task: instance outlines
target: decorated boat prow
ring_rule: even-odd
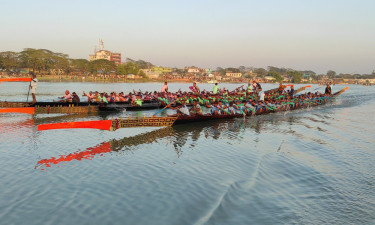
[[[86,121],[70,122],[59,123],[45,124],[38,125],[38,130],[41,131],[45,130],[62,129],[99,129],[103,130],[114,131],[121,128],[142,127],[171,127],[177,118],[178,117],[153,117],[132,117],[122,118],[110,120]]]

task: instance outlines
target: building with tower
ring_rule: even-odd
[[[105,59],[111,61],[112,61],[117,65],[121,64],[121,53],[115,53],[104,49],[104,41],[101,39],[99,39],[100,49],[98,52],[95,46],[94,54],[93,55],[89,55],[89,61],[92,61],[100,59]]]

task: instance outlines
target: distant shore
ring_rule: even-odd
[[[214,83],[208,80],[192,79],[147,79],[143,78],[139,79],[133,79],[121,77],[105,77],[95,76],[97,77],[89,76],[82,76],[60,75],[38,75],[37,79],[42,82],[83,82],[106,83],[161,83],[165,82],[174,83],[191,83],[195,82],[202,83]],[[247,83],[252,81],[252,79],[242,79],[240,80],[232,80],[216,81],[219,83]],[[323,85],[331,81],[324,80],[322,81],[315,81],[296,83],[294,84],[316,84]],[[354,80],[350,82],[335,82],[335,84],[358,84],[363,85],[364,81],[358,80]],[[265,80],[259,80],[255,80],[260,83],[279,83]],[[2,75],[0,78],[11,78],[15,76],[6,76]],[[288,82],[284,81],[283,83],[291,83],[293,82]],[[26,77],[24,76],[16,76],[19,77]]]

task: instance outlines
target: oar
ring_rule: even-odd
[[[0,113],[22,113],[29,114],[33,115],[35,112],[35,108],[33,107],[23,107],[21,108],[0,108]]]
[[[38,125],[38,131],[48,130],[57,129],[68,129],[85,128],[96,129],[107,130],[111,130],[112,126],[112,120],[100,120],[96,121],[86,121],[72,122],[58,123],[44,124]]]
[[[226,110],[222,108],[217,108],[219,109],[226,113],[226,114],[231,115],[231,113]]]
[[[174,103],[179,99],[181,98],[177,98],[177,99],[170,103],[162,109],[153,114],[152,117],[154,117],[159,113],[166,109],[166,108],[170,106]]]
[[[313,90],[314,91],[319,89],[324,86],[321,86]]]
[[[28,87],[28,91],[27,98],[26,102],[28,102],[29,92],[30,94],[31,84],[32,80],[31,79]]]
[[[0,78],[0,83],[3,82],[31,82],[31,79],[33,78],[2,78],[1,80]]]
[[[311,87],[311,85],[306,85],[308,86],[304,86],[303,89],[304,90],[307,88]]]

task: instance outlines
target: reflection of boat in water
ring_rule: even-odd
[[[39,160],[37,164],[36,168],[44,169],[64,162],[90,160],[102,156],[111,152],[128,151],[132,151],[137,150],[138,146],[148,144],[150,145],[158,142],[163,144],[165,139],[171,144],[178,157],[182,156],[184,147],[194,149],[195,143],[196,142],[201,139],[219,139],[223,138],[234,139],[240,139],[244,138],[240,134],[246,129],[252,129],[257,133],[261,133],[265,129],[272,127],[275,129],[275,127],[284,122],[290,122],[299,119],[292,116],[279,115],[265,118],[267,117],[252,117],[249,119],[240,118],[233,120],[209,121],[205,121],[201,123],[195,123],[194,126],[187,124],[171,127],[163,128],[131,137],[126,137],[118,140],[114,139],[83,150],[64,155]]]
[[[207,81],[207,83],[212,84],[218,83],[217,80],[211,80]]]
[[[314,100],[308,99],[302,99],[296,98],[296,101],[289,102],[285,101],[273,108],[266,105],[264,110],[250,110],[247,112],[242,111],[242,114],[231,113],[223,109],[223,114],[215,114],[197,115],[199,114],[191,115],[182,115],[170,117],[132,117],[115,119],[111,120],[89,121],[69,122],[63,123],[43,124],[38,126],[38,130],[67,129],[86,128],[108,130],[114,131],[120,128],[135,127],[147,127],[145,126],[154,127],[171,126],[174,124],[194,122],[210,120],[228,119],[246,116],[259,115],[274,113],[282,111],[289,111],[293,110],[313,107],[324,104],[333,99],[334,99],[346,91],[349,87],[346,87],[330,96],[315,97]]]
[[[58,158],[52,157],[49,159],[43,159],[38,162],[38,166],[50,167],[51,165],[58,164],[62,162],[68,162],[74,160],[80,161],[84,159],[91,159],[95,157],[93,156],[99,155],[113,151],[117,151],[121,150],[124,146],[136,146],[142,144],[152,143],[156,141],[160,138],[170,135],[173,131],[172,127],[167,127],[150,132],[138,135],[131,137],[124,138],[120,140],[113,140],[106,142],[104,142],[96,146],[85,149],[87,150],[72,153],[67,155],[62,155]]]

